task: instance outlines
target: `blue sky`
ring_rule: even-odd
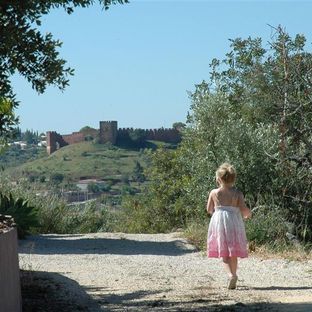
[[[308,50],[312,41],[312,1],[257,1],[253,0],[245,1],[211,1],[207,0],[197,1],[156,1],[132,0],[130,4],[122,6],[117,5],[105,12],[98,5],[85,9],[77,9],[73,15],[67,15],[61,10],[55,10],[43,18],[42,30],[53,34],[54,38],[63,41],[63,46],[60,50],[61,56],[67,60],[69,66],[75,68],[75,76],[71,77],[70,86],[63,92],[51,86],[43,95],[38,95],[27,82],[16,75],[12,81],[20,106],[16,112],[20,117],[21,130],[30,129],[41,131],[55,130],[63,134],[77,131],[85,125],[97,128],[99,120],[117,120],[120,127],[133,127],[148,128],[171,127],[174,122],[179,121],[185,122],[190,103],[187,92],[194,90],[194,85],[209,79],[209,64],[213,58],[222,58],[229,49],[229,38],[263,37],[265,46],[270,38],[271,30],[268,24],[275,26],[282,24],[291,35],[301,33],[306,36]]]

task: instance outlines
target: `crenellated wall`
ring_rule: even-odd
[[[159,128],[161,129],[156,129],[150,130],[148,131],[146,139],[149,140],[153,140],[162,141],[170,143],[177,143],[181,141],[181,134],[178,130],[171,128],[173,129]]]
[[[102,144],[109,143],[116,144],[119,139],[128,139],[131,132],[138,131],[143,134],[144,140],[150,140],[161,141],[169,143],[177,143],[181,141],[181,134],[178,130],[171,128],[148,129],[132,128],[119,128],[118,130],[118,125],[117,121],[100,121],[100,126],[99,130],[94,130],[94,135],[99,135],[99,142]],[[87,133],[77,132],[70,134],[66,135],[62,135],[54,131],[47,131],[47,153],[50,155],[58,149],[67,145],[83,142],[86,139]]]
[[[144,135],[145,140],[152,140],[161,141],[169,143],[177,143],[181,141],[181,134],[178,130],[171,128],[148,129],[133,128],[122,128],[118,129],[118,137],[124,137],[128,136],[130,132],[138,131],[142,132]]]
[[[82,142],[85,140],[85,135],[83,133],[79,132],[74,132],[74,133],[67,135],[62,135],[63,140],[68,144],[68,145],[77,143]]]

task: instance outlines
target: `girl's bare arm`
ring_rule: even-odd
[[[213,195],[213,191],[211,191],[208,198],[206,209],[207,209],[207,213],[211,215],[213,214],[214,210],[214,202],[212,197]]]
[[[251,218],[252,214],[251,215],[251,211],[246,205],[243,194],[240,192],[238,201],[238,205],[240,209],[242,215],[244,219],[246,219]]]

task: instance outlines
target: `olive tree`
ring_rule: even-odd
[[[289,224],[302,239],[308,240],[312,238],[312,184],[310,176],[312,171],[312,138],[310,134],[312,129],[312,54],[305,49],[305,38],[302,34],[291,38],[282,27],[277,27],[268,46],[264,47],[260,38],[253,38],[231,40],[231,49],[223,61],[214,59],[211,64],[211,75],[208,81],[200,83],[190,95],[191,105],[186,128],[183,131],[183,140],[174,155],[169,150],[154,155],[148,179],[152,181],[150,185],[150,202],[163,202],[173,215],[171,219],[175,221],[175,210],[184,220],[193,216],[203,217],[205,213],[205,203],[209,190],[215,186],[214,173],[218,166],[225,161],[232,162],[238,171],[238,185],[245,194],[249,204],[253,207],[263,205],[268,207],[261,212],[268,216],[272,216],[284,224]],[[159,187],[157,181],[166,181],[164,191]],[[277,231],[271,238],[278,233],[285,232],[284,226],[282,231]]]

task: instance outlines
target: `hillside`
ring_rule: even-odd
[[[98,198],[101,203],[111,207],[119,207],[123,196],[141,193],[148,183],[144,174],[144,169],[147,165],[147,158],[143,148],[125,147],[108,144],[99,144],[89,141],[85,141],[80,143],[69,145],[62,148],[50,155],[45,154],[44,156],[13,167],[6,167],[3,173],[12,181],[22,181],[26,183],[26,187],[34,189],[36,193],[48,193],[60,196],[68,202],[78,202]],[[169,148],[175,148],[175,145],[156,141],[144,142],[145,148],[156,148],[160,146],[165,146]]]
[[[33,145],[30,145],[23,149],[19,146],[13,145],[12,146],[8,146],[3,149],[0,149],[0,166],[2,169],[6,169],[10,167],[16,167],[24,163],[38,159],[46,156],[46,148]]]
[[[13,176],[28,175],[32,174],[37,175],[42,175],[47,177],[54,173],[61,173],[69,180],[76,181],[82,178],[94,178],[99,179],[112,178],[123,175],[130,175],[133,170],[136,161],[139,161],[144,166],[145,161],[140,150],[125,148],[121,148],[110,145],[95,144],[91,142],[83,142],[63,147],[51,155],[34,160],[13,168],[9,168],[5,171]]]

